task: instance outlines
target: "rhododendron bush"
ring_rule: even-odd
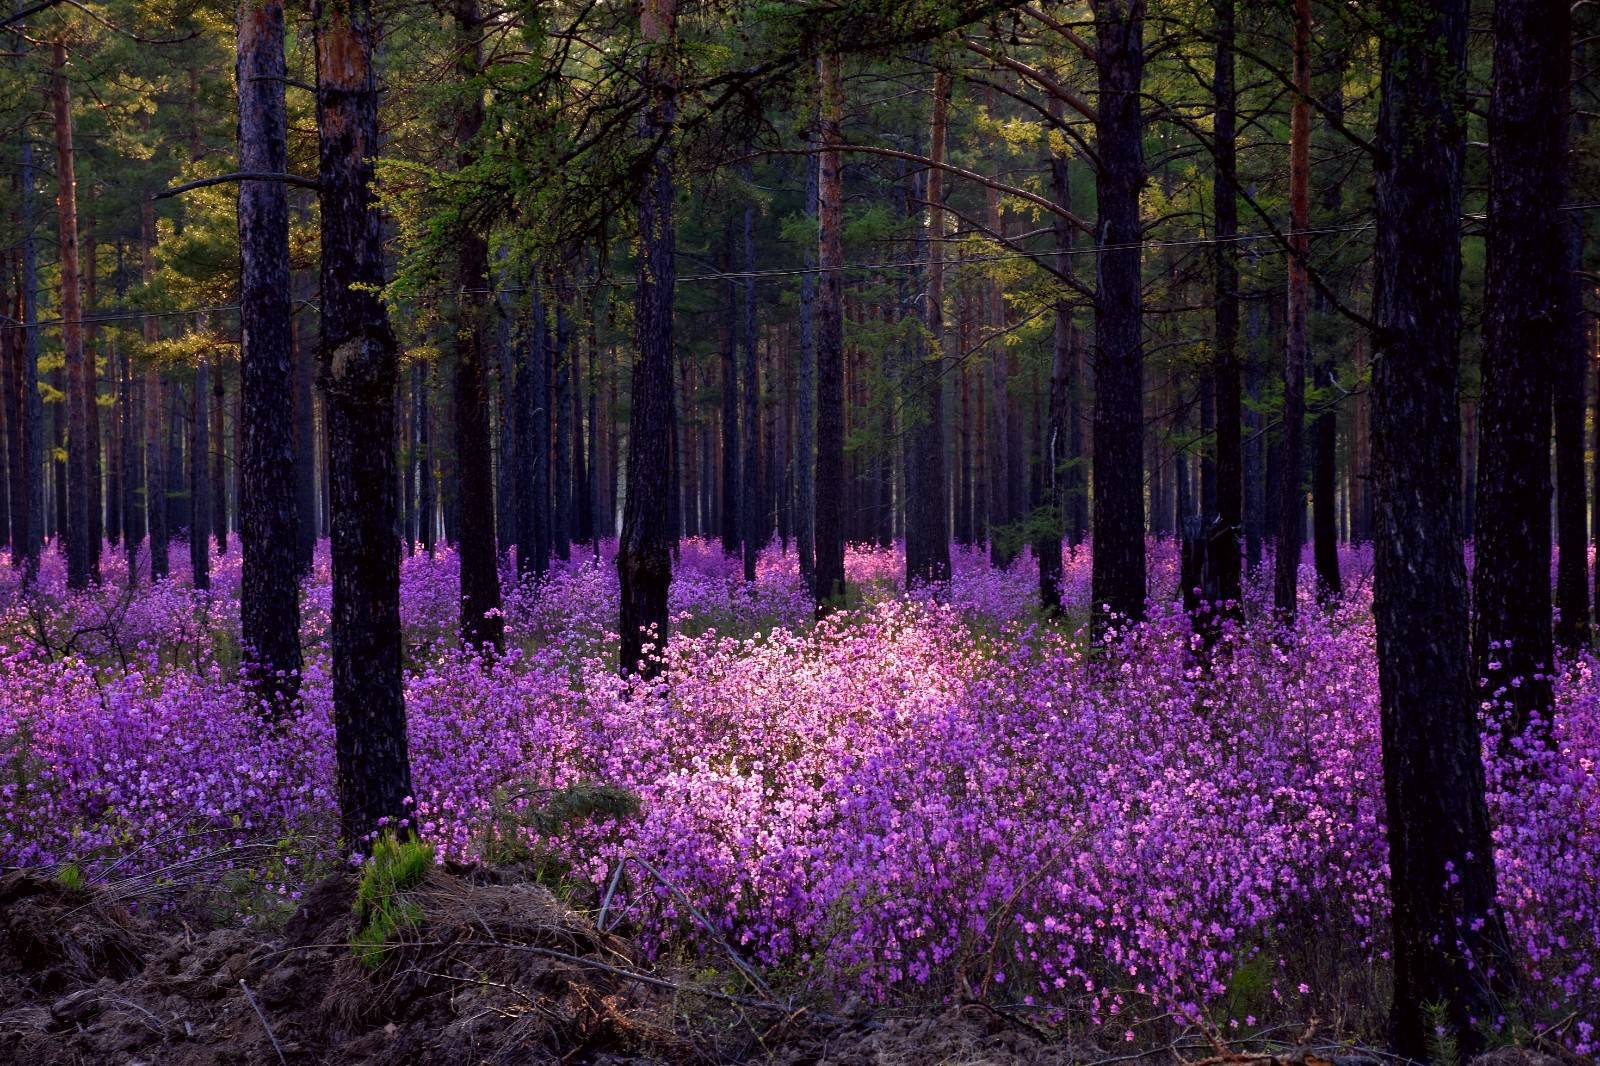
[[[1310,1017],[1323,997],[1361,986],[1381,1000],[1388,934],[1378,695],[1365,555],[1344,559],[1354,591],[1328,611],[1307,600],[1293,632],[1227,623],[1208,656],[1174,598],[1175,550],[1152,543],[1152,617],[1093,646],[1076,627],[1087,611],[1088,552],[1065,560],[1066,621],[1043,623],[1034,609],[1037,575],[1028,559],[995,573],[979,551],[957,551],[950,587],[904,596],[896,551],[853,550],[847,565],[859,601],[817,626],[792,555],[765,553],[754,586],[710,543],[685,542],[675,574],[667,674],[650,686],[619,681],[612,658],[617,590],[610,548],[560,563],[544,585],[507,594],[508,653],[493,661],[457,651],[452,634],[457,588],[452,555],[407,558],[402,575],[416,825],[445,861],[474,860],[506,834],[604,893],[651,950],[706,947],[709,924],[753,962],[846,997],[990,994],[1120,1029],[1124,1018],[1273,1009]],[[336,861],[325,548],[306,587],[304,705],[273,717],[237,684],[237,556],[215,558],[211,594],[193,592],[182,577],[127,594],[121,572],[99,589],[68,597],[53,554],[31,598],[5,585],[0,696],[0,863],[32,866],[71,863],[109,884],[185,884],[237,864],[289,899],[298,888],[294,864]],[[1501,892],[1534,1016],[1574,1017],[1566,1038],[1577,1054],[1600,1053],[1600,776],[1600,681],[1588,656],[1564,664],[1558,683],[1554,748],[1520,753],[1485,737]],[[593,819],[546,839],[506,815],[566,786],[590,782],[627,787],[644,800],[637,817]],[[1264,590],[1252,584],[1250,618],[1265,617]]]

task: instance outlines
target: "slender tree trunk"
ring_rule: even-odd
[[[538,273],[535,269],[530,285],[529,337],[522,349],[523,366],[519,367],[515,386],[518,423],[516,459],[519,471],[517,568],[520,580],[541,580],[548,571],[550,551],[549,472],[549,425],[547,368],[549,363],[547,318]]]
[[[436,478],[432,446],[432,408],[429,382],[431,368],[424,365],[418,377],[418,389],[415,414],[417,424],[418,456],[418,489],[419,539],[428,558],[433,559],[438,538]]]
[[[309,570],[296,492],[295,429],[296,384],[305,402],[310,382],[295,382],[287,192],[282,182],[243,181],[237,196],[241,255],[239,482],[241,565],[240,613],[242,638],[252,678],[274,712],[297,695],[302,660],[299,639],[298,577]],[[284,97],[285,55],[285,15],[282,0],[241,0],[238,21],[237,59],[239,164],[247,172],[283,173],[287,166],[287,124]]]
[[[97,304],[97,267],[98,247],[91,217],[85,224],[83,272],[84,284],[84,340],[86,389],[84,412],[87,464],[85,475],[87,484],[89,528],[88,534],[89,568],[92,580],[99,583],[102,546],[106,533],[102,481],[103,471],[100,419],[98,405],[99,379],[97,350],[98,346],[98,331],[94,320]]]
[[[374,66],[374,26],[367,0],[312,0],[316,37],[323,306],[321,359],[331,443],[333,604],[333,709],[342,835],[350,846],[362,847],[385,818],[395,825],[410,815],[411,785],[401,671],[395,437],[397,347],[380,294],[384,281],[381,223],[372,191],[373,159],[378,149],[378,99]]]
[[[573,517],[573,536],[576,543],[591,544],[594,539],[590,489],[589,466],[592,461],[592,449],[585,448],[583,351],[587,349],[591,361],[594,356],[593,342],[594,335],[591,321],[585,344],[581,344],[575,336],[571,341],[568,362],[568,391],[570,399],[570,422],[572,458],[571,508]],[[574,301],[571,305],[575,311],[578,305]]]
[[[219,357],[216,362],[212,385],[211,408],[211,437],[210,470],[213,519],[213,534],[219,554],[226,554],[228,547],[229,515],[227,485],[226,411],[225,360]],[[236,418],[235,435],[239,432]]]
[[[25,378],[25,330],[9,325],[3,326],[3,346],[0,350],[0,385],[4,394],[7,441],[10,511],[9,520],[12,567],[21,571],[25,580],[30,578],[36,567],[36,557],[29,554],[33,542],[32,521],[33,471],[28,464],[28,402],[22,386]]]
[[[619,668],[624,676],[638,672],[649,679],[661,671],[668,634],[667,602],[672,570],[671,498],[673,490],[673,296],[676,277],[671,142],[676,90],[670,54],[675,42],[675,0],[645,0],[640,18],[642,36],[657,52],[646,74],[650,100],[641,125],[641,139],[655,146],[639,201],[640,250],[636,294],[637,356],[634,363],[627,460],[627,489],[617,561],[621,590]]]
[[[1236,151],[1236,95],[1234,65],[1235,0],[1215,0],[1216,44],[1213,88],[1216,108],[1214,127],[1216,150],[1213,189],[1216,241],[1212,252],[1215,275],[1215,329],[1216,511],[1220,528],[1213,555],[1222,610],[1238,613],[1242,608],[1241,540],[1243,536],[1244,469],[1239,338],[1239,275],[1235,239],[1238,233]]]
[[[743,472],[740,495],[741,529],[743,545],[743,577],[748,582],[755,581],[757,559],[765,538],[762,527],[761,494],[759,482],[760,438],[759,380],[757,362],[757,321],[755,271],[755,210],[748,205],[743,211],[741,237],[741,259],[745,276],[740,287],[739,335],[742,352],[742,384],[741,391],[743,414],[742,462]]]
[[[820,85],[818,205],[819,238],[818,263],[820,281],[816,310],[816,360],[817,388],[814,534],[815,540],[814,599],[820,614],[845,597],[844,551],[844,377],[842,268],[843,264],[842,232],[843,198],[841,161],[842,82],[839,56],[825,53],[817,62]]]
[[[189,465],[190,495],[190,535],[189,544],[193,587],[202,590],[210,589],[209,549],[212,501],[210,493],[208,463],[210,453],[209,430],[209,359],[203,356],[198,363],[191,397]]]
[[[723,554],[730,557],[740,554],[742,545],[741,510],[741,442],[739,424],[739,408],[738,347],[742,331],[738,326],[739,291],[736,282],[730,280],[725,288],[726,298],[725,317],[720,331],[721,397],[721,500],[720,529]],[[724,263],[731,272],[733,262],[734,235],[730,216],[727,229]]]
[[[1476,1027],[1500,1016],[1493,990],[1513,976],[1496,891],[1467,629],[1467,591],[1460,532],[1460,413],[1457,399],[1460,259],[1459,239],[1464,133],[1452,96],[1464,73],[1468,0],[1391,0],[1384,10],[1397,17],[1384,42],[1376,172],[1375,337],[1373,396],[1373,468],[1377,507],[1374,593],[1393,932],[1393,1044],[1400,1055],[1426,1061],[1439,1004],[1463,1058],[1478,1052],[1485,1041]]]
[[[916,230],[916,260],[927,262],[927,285],[922,310],[927,342],[918,337],[912,346],[908,402],[902,407],[908,450],[905,484],[907,585],[943,583],[951,578],[949,505],[944,447],[945,335],[943,311],[945,281],[943,239],[946,227],[944,173],[937,165],[924,174],[907,180],[905,213]],[[935,75],[930,126],[930,156],[937,164],[944,161],[947,151],[951,78],[941,71]],[[920,279],[913,273],[913,289],[921,290]],[[923,200],[929,209],[925,223]]]
[[[294,446],[294,490],[297,518],[293,532],[295,543],[294,558],[297,577],[310,574],[319,533],[317,468],[317,440],[313,384],[316,373],[316,354],[311,345],[304,342],[300,315],[291,316],[290,339],[293,380]],[[243,412],[243,368],[241,359],[241,414],[238,431],[240,463],[242,467],[247,418]],[[240,532],[243,539],[244,477],[241,469],[239,480]]]
[[[1143,380],[1140,192],[1146,180],[1141,99],[1144,58],[1144,0],[1101,0],[1095,14],[1098,49],[1099,110],[1096,127],[1100,166],[1097,188],[1100,279],[1097,295],[1095,370],[1096,393],[1093,438],[1094,499],[1093,608],[1095,630],[1101,633],[1114,618],[1144,618],[1145,580],[1143,470]]]
[[[141,495],[144,491],[144,456],[142,446],[142,384],[134,376],[130,351],[124,347],[118,358],[120,422],[119,430],[120,436],[123,543],[130,589],[138,583],[138,552],[145,535],[145,512]],[[123,247],[119,241],[118,250],[117,289],[118,305],[122,306],[127,274],[123,268]]]
[[[553,411],[552,520],[551,524],[553,548],[557,558],[565,562],[570,558],[572,473],[571,468],[568,381],[568,363],[572,356],[572,345],[567,288],[564,277],[556,289],[555,342],[551,350],[550,368],[550,407]]]
[[[797,373],[794,448],[794,520],[797,557],[802,576],[808,587],[814,587],[815,553],[814,521],[815,513],[815,463],[816,344],[817,248],[808,244],[805,248],[800,286],[799,328],[800,334],[799,368]],[[805,157],[804,188],[804,212],[814,224],[818,212],[819,156],[813,152]],[[808,134],[808,147],[816,147],[815,131]]]
[[[499,651],[504,643],[497,561],[488,368],[493,303],[488,295],[489,277],[488,248],[486,238],[468,223],[456,233],[456,280],[459,291],[454,300],[454,398],[456,466],[460,489],[457,511],[461,591],[459,624],[462,643],[469,648]],[[454,0],[457,75],[462,81],[462,96],[453,109],[453,136],[457,162],[463,169],[472,163],[484,117],[484,104],[480,85],[482,21],[477,0]]]
[[[1293,66],[1295,93],[1291,106],[1290,169],[1290,254],[1288,262],[1287,333],[1283,381],[1282,462],[1278,486],[1274,604],[1281,619],[1292,620],[1296,612],[1305,500],[1302,484],[1306,368],[1310,354],[1308,262],[1309,249],[1310,37],[1310,0],[1295,0]]]
[[[1490,175],[1484,334],[1474,537],[1474,669],[1486,682],[1484,695],[1509,710],[1508,731],[1515,735],[1532,724],[1549,725],[1553,655],[1551,584],[1551,439],[1552,377],[1569,334],[1568,226],[1560,211],[1565,191],[1571,35],[1569,7],[1554,0],[1499,0],[1495,9],[1494,75],[1490,103]]]
[[[32,140],[23,129],[17,180],[20,204],[19,212],[21,233],[19,293],[20,317],[23,324],[19,355],[18,385],[22,432],[22,457],[25,474],[25,501],[27,516],[23,541],[23,585],[29,585],[37,574],[45,528],[44,412],[38,373],[38,350],[37,277],[35,231],[38,223]]]
[[[66,45],[59,39],[52,44],[51,92],[55,135],[62,334],[67,380],[66,408],[68,428],[67,441],[69,474],[66,487],[67,519],[64,532],[67,548],[67,582],[69,589],[84,589],[97,576],[90,572],[90,519],[88,406],[92,399],[92,383],[85,366],[75,167],[70,93],[65,73]]]
[[[1004,338],[1005,314],[1002,289],[998,279],[990,277],[984,281],[984,327],[992,334],[988,346],[989,385],[987,475],[989,486],[987,518],[990,561],[995,568],[1008,567],[1014,554],[1008,529],[1013,516],[1010,466],[1023,458],[1013,454],[1010,446],[1008,365]],[[985,225],[992,233],[1003,233],[1004,223],[1000,209],[998,192],[992,188],[985,188]],[[988,100],[989,109],[993,111],[994,99],[991,89]]]
[[[1048,508],[1049,530],[1034,543],[1038,561],[1041,603],[1046,614],[1055,615],[1061,610],[1062,550],[1066,502],[1072,491],[1080,457],[1070,450],[1069,405],[1077,356],[1075,348],[1074,306],[1063,292],[1054,303],[1053,350],[1048,387],[1048,410],[1042,443],[1040,480],[1044,505]],[[1070,158],[1065,151],[1052,150],[1049,160],[1053,199],[1064,209],[1071,209]],[[1075,231],[1067,220],[1058,216],[1052,223],[1056,249],[1063,263],[1070,263]],[[1059,121],[1064,117],[1060,101],[1052,98],[1052,116]]]
[[[150,575],[152,583],[168,576],[167,474],[164,453],[162,414],[165,406],[165,390],[160,371],[153,362],[146,366],[143,390],[143,403],[145,418],[145,491],[149,539]],[[154,277],[155,216],[152,202],[146,200],[141,206],[141,272],[143,281],[148,285]],[[142,320],[143,337],[147,347],[154,344],[159,336],[159,323],[155,317],[147,315]]]

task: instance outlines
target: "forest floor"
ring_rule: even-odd
[[[773,1066],[1059,1066],[1088,1064],[1249,1066],[1381,1066],[1389,1057],[1308,1032],[1282,1043],[1229,1044],[1188,1033],[1160,1047],[1108,1049],[1090,1040],[1068,1040],[1002,1008],[981,1002],[889,1010],[850,1005],[842,1013],[814,1010],[753,987],[734,970],[646,965],[626,939],[599,931],[588,918],[518,872],[475,867],[430,871],[406,897],[412,917],[373,966],[351,947],[358,930],[354,873],[316,882],[282,928],[197,928],[185,919],[138,915],[102,890],[19,872],[0,879],[0,1063],[224,1066],[356,1063],[419,1066],[488,1063],[702,1064],[757,1063]],[[1562,1066],[1577,1059],[1506,1048],[1476,1061],[1497,1066]]]

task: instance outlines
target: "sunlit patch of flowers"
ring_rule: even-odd
[[[1332,973],[1381,972],[1387,949],[1383,805],[1368,552],[1344,554],[1350,595],[1328,612],[1307,595],[1296,630],[1225,626],[1209,659],[1176,602],[1177,558],[1171,543],[1151,543],[1151,618],[1100,647],[1087,642],[1088,548],[1064,558],[1064,619],[1041,622],[1031,555],[997,573],[979,548],[955,548],[950,585],[903,595],[895,550],[852,549],[847,564],[862,604],[817,625],[792,552],[763,552],[753,586],[714,542],[686,541],[676,563],[667,675],[656,685],[625,685],[611,660],[617,595],[613,545],[575,550],[540,583],[519,585],[505,563],[507,654],[491,661],[456,650],[449,630],[459,590],[451,551],[408,557],[401,574],[416,823],[444,861],[476,858],[501,810],[582,781],[624,785],[644,798],[638,818],[595,821],[538,845],[601,891],[627,863],[615,901],[651,950],[707,936],[691,907],[748,957],[847,996],[988,994],[1075,1013],[1122,1034],[1131,1015],[1153,1007],[1192,1019],[1242,995],[1308,1010]],[[31,598],[0,568],[0,864],[77,863],[92,876],[177,868],[212,849],[291,837],[335,855],[325,545],[305,586],[306,698],[287,728],[263,730],[258,708],[237,684],[237,556],[215,558],[211,593],[194,592],[175,549],[173,578],[124,596],[121,563],[107,564],[105,587],[69,597],[53,552]],[[1557,683],[1556,745],[1509,757],[1490,731],[1485,743],[1502,896],[1535,1013],[1600,1018],[1600,664],[1586,655],[1566,664]],[[1577,1055],[1600,1054],[1596,1033],[1574,1026],[1563,1035]],[[1253,582],[1246,598],[1258,618],[1271,590]]]

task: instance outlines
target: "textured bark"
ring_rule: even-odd
[[[1099,103],[1096,131],[1100,167],[1097,191],[1100,277],[1097,295],[1095,370],[1096,392],[1093,437],[1094,492],[1092,585],[1094,629],[1102,631],[1113,617],[1143,619],[1146,581],[1142,450],[1143,404],[1142,295],[1139,196],[1146,178],[1140,98],[1144,60],[1144,0],[1105,0],[1096,7]]]
[[[762,523],[762,495],[759,482],[760,440],[760,399],[757,360],[757,321],[755,272],[755,210],[748,205],[743,211],[741,233],[741,258],[744,277],[740,286],[740,312],[738,318],[742,366],[740,393],[743,413],[742,472],[740,495],[740,524],[743,547],[743,576],[748,583],[755,580],[758,555],[765,539]]]
[[[819,116],[819,138],[822,150],[819,156],[818,197],[819,247],[818,251],[819,287],[816,306],[816,453],[813,527],[815,540],[814,599],[820,614],[845,595],[844,550],[844,402],[842,196],[841,152],[842,83],[839,57],[828,53],[818,60],[821,101]]]
[[[298,577],[308,569],[296,491],[295,420],[284,416],[296,407],[287,191],[281,182],[247,180],[239,185],[238,210],[241,257],[241,323],[239,460],[240,532],[242,564],[240,600],[241,630],[252,677],[271,706],[297,695],[300,666]],[[242,0],[238,16],[237,79],[239,90],[238,144],[240,169],[274,173],[286,171],[286,115],[284,99],[284,8],[281,0]]]
[[[1565,191],[1571,28],[1567,5],[1551,0],[1500,0],[1495,9],[1496,41],[1489,115],[1490,179],[1486,245],[1485,310],[1474,535],[1474,667],[1486,683],[1484,695],[1509,707],[1513,733],[1549,720],[1553,650],[1551,584],[1551,433],[1552,377],[1565,336],[1570,283],[1567,268],[1568,225],[1560,210]]]
[[[384,282],[381,223],[372,190],[373,160],[378,150],[378,99],[374,67],[374,28],[368,0],[313,0],[316,42],[323,303],[321,365],[331,448],[333,610],[332,614],[333,708],[342,835],[348,844],[360,847],[386,818],[393,823],[408,816],[411,788],[401,670],[395,436],[395,402],[398,380],[397,344],[379,294]]]
[[[197,366],[190,407],[189,488],[190,519],[189,524],[189,545],[193,588],[203,590],[210,589],[209,548],[212,501],[210,491],[208,461],[210,452],[209,431],[209,403],[210,397],[208,360],[202,357]]]
[[[504,641],[496,547],[494,482],[490,427],[489,367],[493,304],[487,292],[489,283],[487,240],[468,223],[456,233],[456,280],[459,291],[453,300],[455,450],[460,492],[457,511],[461,593],[459,622],[462,643],[467,647],[500,650]],[[457,74],[464,84],[453,114],[453,136],[458,166],[471,165],[484,118],[483,93],[476,79],[480,76],[482,26],[477,0],[454,0]]]
[[[1374,588],[1394,955],[1392,1040],[1399,1055],[1426,1060],[1434,1024],[1427,1005],[1443,1004],[1447,1031],[1466,1058],[1484,1046],[1471,1019],[1491,1023],[1501,1013],[1493,992],[1512,976],[1498,907],[1467,632],[1467,594],[1460,533],[1460,416],[1457,396],[1460,313],[1459,227],[1465,134],[1451,95],[1464,70],[1468,0],[1391,0],[1385,10],[1398,19],[1384,41],[1376,177],[1376,232],[1374,309],[1373,462],[1377,517]]]
[[[1212,560],[1217,572],[1218,594],[1226,611],[1242,608],[1241,543],[1243,535],[1244,474],[1239,336],[1239,275],[1235,239],[1238,233],[1236,150],[1236,92],[1234,66],[1235,0],[1215,0],[1216,44],[1213,89],[1215,104],[1214,134],[1216,147],[1213,186],[1216,243],[1212,251],[1215,276],[1215,332],[1214,379],[1216,442],[1215,476],[1216,512],[1220,528]]]
[[[1555,439],[1558,563],[1556,605],[1559,618],[1555,633],[1556,644],[1568,650],[1586,646],[1590,638],[1587,507],[1584,461],[1584,431],[1587,354],[1590,350],[1592,322],[1582,306],[1582,282],[1577,273],[1582,261],[1582,230],[1577,219],[1568,219],[1566,298],[1562,320],[1562,343],[1555,353],[1553,426]]]
[[[1290,255],[1288,259],[1287,334],[1283,379],[1282,456],[1275,544],[1274,606],[1281,619],[1292,619],[1296,611],[1305,503],[1302,480],[1303,439],[1305,415],[1305,375],[1310,353],[1308,257],[1309,253],[1310,37],[1310,0],[1295,0],[1293,63],[1295,94],[1291,106],[1290,165]]]
[[[675,87],[669,56],[675,37],[675,0],[645,0],[640,16],[641,34],[658,52],[646,75],[651,100],[641,123],[641,140],[655,143],[639,199],[640,250],[636,294],[637,355],[634,363],[627,461],[627,488],[617,560],[621,592],[619,668],[624,676],[637,672],[649,678],[659,674],[668,633],[667,601],[672,565],[671,497],[673,490],[673,298],[676,276],[670,131],[675,118]]]
[[[58,191],[57,198],[58,233],[61,280],[60,304],[67,387],[66,395],[68,466],[66,490],[67,517],[64,531],[67,551],[67,584],[69,589],[83,589],[98,576],[90,573],[90,519],[88,405],[92,400],[92,383],[85,365],[73,129],[70,95],[65,73],[66,47],[59,39],[52,44],[51,93]],[[63,488],[58,478],[57,493]]]

